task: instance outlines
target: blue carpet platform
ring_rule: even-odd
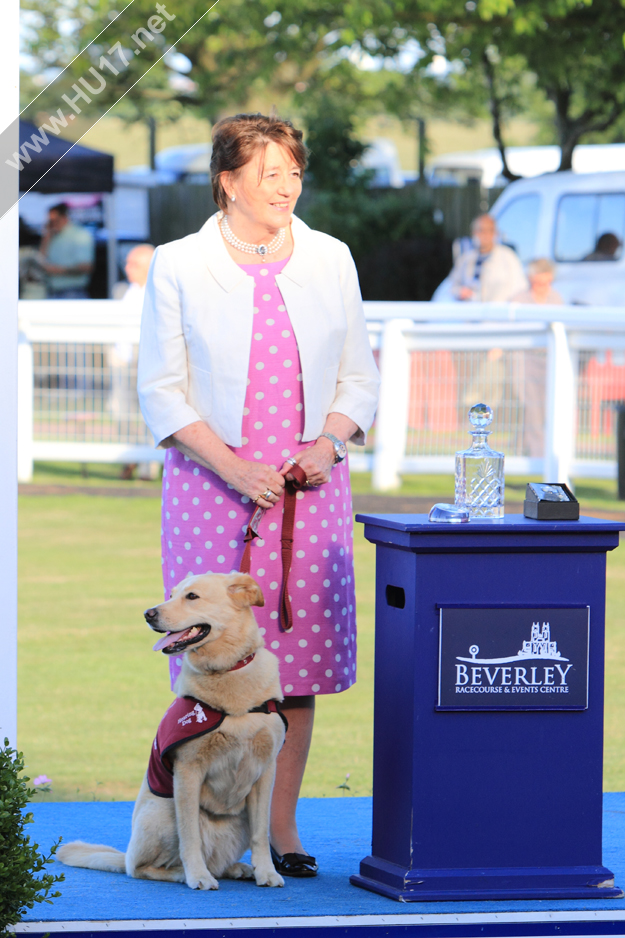
[[[137,931],[150,938],[162,938],[192,932],[195,938],[238,938],[236,933],[254,930],[256,938],[269,938],[279,929],[291,933],[284,938],[451,938],[455,936],[556,936],[625,935],[625,899],[418,903],[400,903],[350,885],[349,876],[358,871],[360,860],[369,853],[371,841],[371,799],[346,797],[329,799],[302,799],[298,817],[309,850],[319,859],[321,873],[315,880],[286,879],[285,888],[261,889],[251,882],[221,881],[219,892],[195,892],[182,885],[133,880],[122,875],[74,869],[56,863],[55,870],[65,872],[61,898],[36,906],[16,928],[17,934],[41,938],[66,933],[75,938],[99,938],[102,931],[120,938],[136,938]],[[125,848],[129,837],[132,803],[49,803],[32,805],[35,823],[30,829],[31,838],[45,848],[61,836],[65,842],[77,839]],[[603,863],[615,872],[617,886],[625,887],[625,793],[605,794]]]

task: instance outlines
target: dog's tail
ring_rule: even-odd
[[[108,872],[126,873],[125,853],[109,846],[84,843],[79,840],[60,846],[56,853],[56,857],[66,865]]]

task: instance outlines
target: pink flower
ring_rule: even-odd
[[[52,785],[52,780],[48,778],[44,773],[34,779],[33,784],[36,787],[47,785]]]

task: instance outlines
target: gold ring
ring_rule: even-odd
[[[272,490],[268,489],[267,489],[265,493],[262,494],[262,496],[258,496],[264,498],[265,500],[269,500],[270,496],[275,494]]]

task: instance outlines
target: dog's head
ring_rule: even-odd
[[[173,589],[169,600],[146,610],[144,616],[150,628],[165,635],[154,645],[154,650],[161,650],[168,655],[180,654],[190,648],[194,650],[217,641],[229,632],[229,641],[235,646],[250,638],[250,631],[257,628],[250,606],[264,606],[264,599],[260,588],[254,579],[246,574],[235,573],[230,575],[220,574],[206,574],[187,577]]]

